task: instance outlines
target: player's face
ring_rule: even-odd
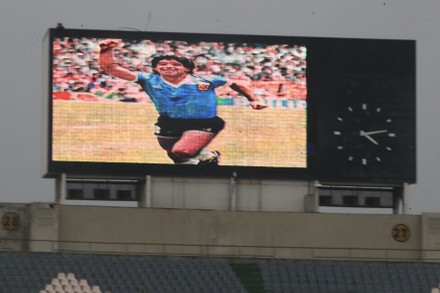
[[[169,59],[171,60],[164,59],[160,61],[156,65],[155,69],[161,76],[166,77],[174,78],[184,76],[189,72],[189,69],[183,66],[182,64],[175,60]]]

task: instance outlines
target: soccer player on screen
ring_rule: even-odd
[[[164,149],[175,164],[186,164],[197,165],[218,164],[220,152],[203,150],[225,126],[224,120],[217,116],[217,112],[215,88],[226,85],[248,99],[252,108],[258,110],[268,107],[255,96],[250,88],[244,84],[236,81],[229,81],[224,77],[213,75],[197,75],[193,73],[195,65],[190,59],[173,55],[156,56],[152,60],[153,73],[149,74],[131,71],[119,65],[113,55],[113,49],[119,45],[119,40],[106,40],[100,44],[100,54],[99,63],[102,70],[111,75],[128,81],[137,82],[148,95],[154,104],[159,116],[157,121],[155,134],[160,146]]]

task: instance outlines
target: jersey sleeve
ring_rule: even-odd
[[[221,76],[215,75],[207,75],[203,77],[214,87],[212,88],[222,87],[220,86],[228,85],[229,83],[227,79]]]
[[[145,83],[147,79],[147,76],[144,74],[139,72],[138,74],[137,72],[137,75],[134,81],[132,81],[139,84],[144,83]]]

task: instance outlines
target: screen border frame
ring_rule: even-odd
[[[259,167],[237,166],[199,166],[164,164],[134,163],[85,162],[73,161],[53,161],[52,156],[53,115],[52,82],[53,40],[58,37],[95,38],[138,39],[183,40],[198,42],[208,42],[212,41],[219,42],[252,43],[295,44],[307,46],[314,38],[283,36],[228,34],[200,33],[160,32],[136,31],[125,31],[78,29],[51,28],[48,35],[48,60],[46,64],[48,77],[47,94],[48,101],[47,106],[47,130],[46,165],[43,171],[43,178],[54,178],[63,173],[75,177],[94,178],[99,177],[122,178],[141,178],[147,175],[158,176],[201,177],[217,177],[221,178],[236,177],[251,179],[284,179],[311,180],[314,176],[314,126],[313,120],[314,112],[312,99],[307,95],[306,124],[306,134],[307,138],[306,149],[306,167]]]

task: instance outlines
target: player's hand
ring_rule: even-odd
[[[251,107],[256,110],[259,110],[267,108],[267,104],[266,106],[261,100],[253,100],[255,101],[251,101],[250,104]]]
[[[117,39],[107,39],[107,40],[100,42],[99,45],[101,49],[101,53],[105,52],[109,50],[111,50],[116,47],[121,43],[121,41]]]

